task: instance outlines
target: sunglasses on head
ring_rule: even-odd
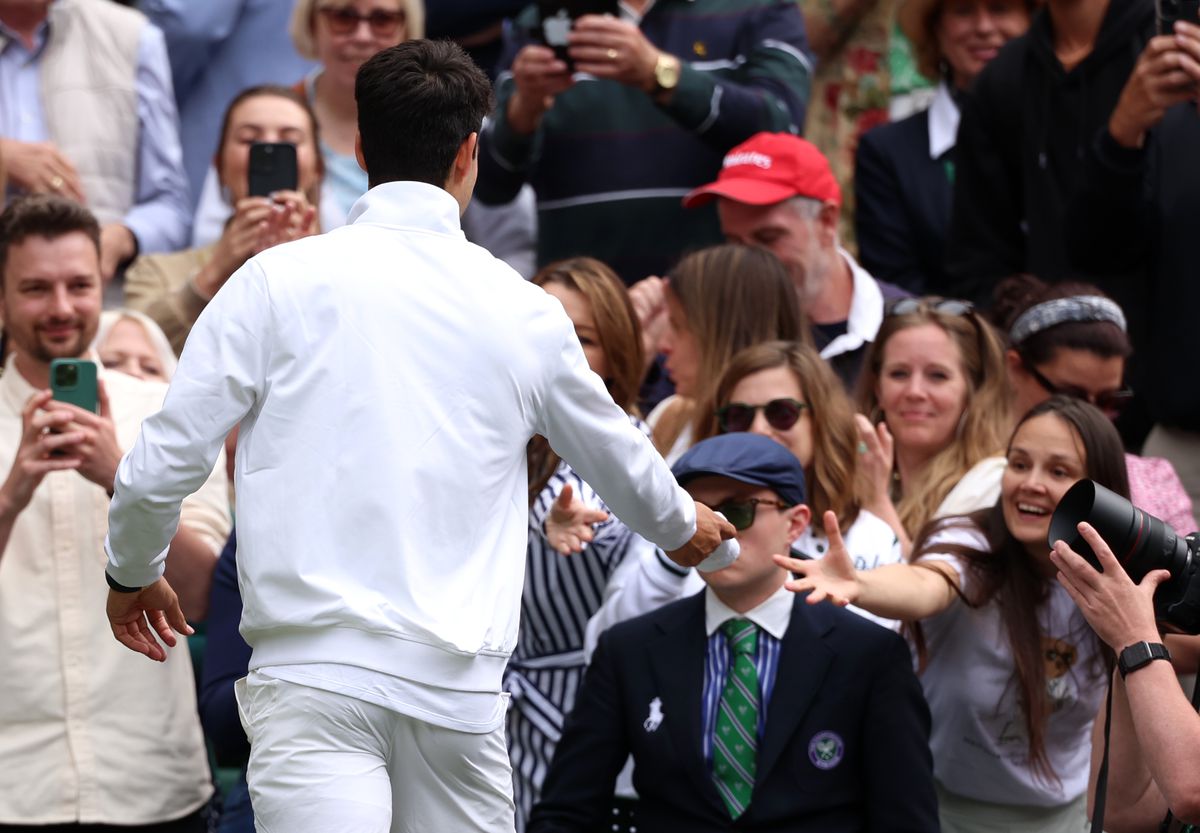
[[[1033,363],[1022,357],[1022,363],[1025,369],[1043,389],[1052,395],[1060,395],[1089,402],[1110,417],[1115,417],[1127,406],[1134,396],[1134,392],[1129,387],[1105,391],[1093,394],[1075,385],[1059,385],[1052,382],[1034,367]]]
[[[317,10],[325,19],[331,33],[338,35],[345,35],[354,32],[362,21],[367,22],[373,35],[377,37],[388,37],[394,35],[400,25],[405,22],[406,17],[404,11],[390,11],[382,9],[375,9],[367,13],[361,13],[351,6],[325,6]]]
[[[968,301],[956,299],[942,299],[910,297],[895,300],[888,307],[886,312],[887,316],[907,315],[926,310],[952,316],[966,316],[971,314],[974,310],[973,304]]]
[[[715,414],[722,433],[748,432],[752,426],[757,412],[761,409],[769,425],[776,430],[785,431],[794,426],[809,405],[790,398],[778,398],[770,401],[763,405],[752,405],[744,403],[730,403],[716,410]]]
[[[730,500],[708,508],[722,514],[734,527],[738,531],[744,531],[752,526],[756,518],[757,509],[759,505],[773,506],[782,510],[790,508],[789,504],[776,500],[753,498],[749,498],[741,501]]]

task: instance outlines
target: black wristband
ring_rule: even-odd
[[[116,592],[121,593],[136,593],[141,591],[144,587],[127,587],[115,581],[106,571],[105,574],[106,581],[109,587]]]
[[[1158,660],[1170,661],[1170,654],[1162,643],[1151,643],[1142,641],[1132,644],[1121,651],[1118,657],[1118,669],[1123,679],[1130,673],[1144,667],[1153,661]]]

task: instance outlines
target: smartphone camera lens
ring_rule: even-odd
[[[55,368],[55,382],[56,386],[64,388],[74,387],[78,381],[78,366],[71,364],[59,365]]]

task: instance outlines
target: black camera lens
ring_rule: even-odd
[[[1098,570],[1102,570],[1095,554],[1078,532],[1077,525],[1084,520],[1093,526],[1132,580],[1138,583],[1151,570],[1166,569],[1172,578],[1157,588],[1154,600],[1156,616],[1160,622],[1187,633],[1200,633],[1200,561],[1197,557],[1197,536],[1182,537],[1166,523],[1134,506],[1127,500],[1093,481],[1083,480],[1071,487],[1060,501],[1053,514],[1049,529],[1049,545],[1061,539]]]
[[[73,364],[62,364],[55,367],[55,385],[66,388],[73,387],[78,383],[78,366]]]

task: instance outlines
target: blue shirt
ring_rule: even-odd
[[[178,122],[165,43],[162,33],[151,25],[145,25],[139,39],[135,82],[139,125],[137,169],[134,204],[123,218],[123,223],[135,236],[141,253],[176,250],[187,244],[189,237],[191,208],[187,182],[183,171]],[[50,140],[41,98],[40,67],[48,36],[53,36],[46,21],[35,32],[33,47],[29,49],[14,31],[0,23],[0,34],[7,39],[0,48],[0,136],[23,142],[45,142]]]
[[[718,704],[728,676],[732,658],[727,639],[719,629],[721,624],[729,619],[738,618],[748,619],[759,627],[755,660],[759,683],[760,707],[758,718],[758,738],[763,738],[769,705],[777,673],[782,638],[790,621],[795,595],[782,586],[775,594],[755,608],[742,615],[734,612],[717,599],[710,588],[706,590],[706,629],[708,636],[706,651],[702,706],[702,751],[706,762],[711,767],[713,741]]]
[[[194,201],[198,199],[219,141],[221,124],[230,101],[242,90],[265,83],[292,86],[316,65],[297,54],[288,30],[293,0],[139,0],[136,5],[166,36],[180,118],[184,167]]]

